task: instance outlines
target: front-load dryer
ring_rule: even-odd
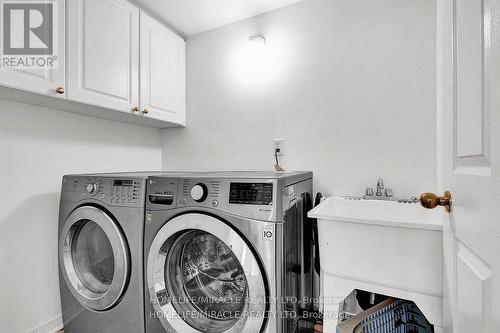
[[[144,250],[146,267],[145,296],[146,333],[170,332],[183,333],[291,333],[295,331],[300,310],[308,307],[307,301],[312,298],[310,248],[307,236],[303,231],[307,212],[311,205],[312,173],[308,172],[211,172],[179,176],[148,177],[146,204]]]
[[[143,235],[146,174],[132,173],[130,174],[84,175],[69,175],[63,177],[60,209],[58,246],[59,250],[60,293],[65,333],[95,333],[99,332],[114,333],[130,332],[140,333],[145,331],[144,318],[143,243]]]

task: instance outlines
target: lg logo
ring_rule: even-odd
[[[53,3],[36,3],[26,2],[22,3],[21,2],[2,2],[3,34],[3,55],[49,55],[53,54]]]
[[[273,228],[263,228],[263,239],[266,240],[273,240],[274,238],[274,232]]]

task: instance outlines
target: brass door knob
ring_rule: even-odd
[[[132,108],[131,110],[133,113],[138,112],[139,112],[140,108],[139,110],[139,107],[135,106],[137,107]]]
[[[432,193],[425,193],[420,196],[420,201],[423,207],[427,208],[428,209],[432,209],[438,206],[444,206],[447,212],[451,212],[452,200],[452,196],[450,192],[451,191],[445,191],[444,195],[442,196],[437,196],[436,194]]]
[[[65,91],[63,87],[58,87],[55,89],[56,93],[60,94],[64,94]]]
[[[148,114],[149,112],[149,111],[146,107],[144,110],[143,108],[142,114]]]

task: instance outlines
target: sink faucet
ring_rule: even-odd
[[[382,190],[384,189],[384,185],[383,180],[384,179],[380,178],[377,183],[377,187],[376,196],[382,196]]]
[[[392,189],[388,188],[385,188],[384,183],[382,178],[380,178],[377,183],[376,187],[376,191],[374,194],[374,191],[372,187],[367,188],[365,194],[363,198],[365,199],[380,200],[395,200],[394,198]]]

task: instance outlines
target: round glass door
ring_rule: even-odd
[[[201,332],[208,327],[208,332],[223,332],[235,324],[238,320],[238,316],[244,309],[247,298],[247,281],[242,267],[234,254],[227,245],[215,236],[207,232],[191,231],[181,236],[175,243],[168,258],[168,262],[165,266],[165,275],[167,279],[168,291],[174,301],[173,304],[177,312],[183,314],[197,312],[203,315],[196,318],[184,316],[187,323]]]
[[[265,292],[263,275],[254,256],[242,238],[226,224],[216,218],[200,214],[185,214],[177,217],[168,222],[159,232],[152,243],[148,259],[148,283],[150,293],[153,297],[153,304],[165,328],[172,328],[179,332],[206,332],[211,333],[234,332],[259,332],[262,325],[265,311]]]
[[[113,306],[120,298],[124,290],[129,273],[128,250],[122,233],[112,218],[104,212],[94,207],[84,206],[73,211],[67,219],[61,233],[60,248],[60,260],[63,275],[70,290],[81,304],[93,310],[104,310]]]
[[[96,223],[92,221],[84,220],[75,228],[72,244],[72,258],[76,273],[85,287],[95,293],[103,294],[108,291],[113,280],[114,270],[114,259],[113,250],[110,242],[103,229]]]

